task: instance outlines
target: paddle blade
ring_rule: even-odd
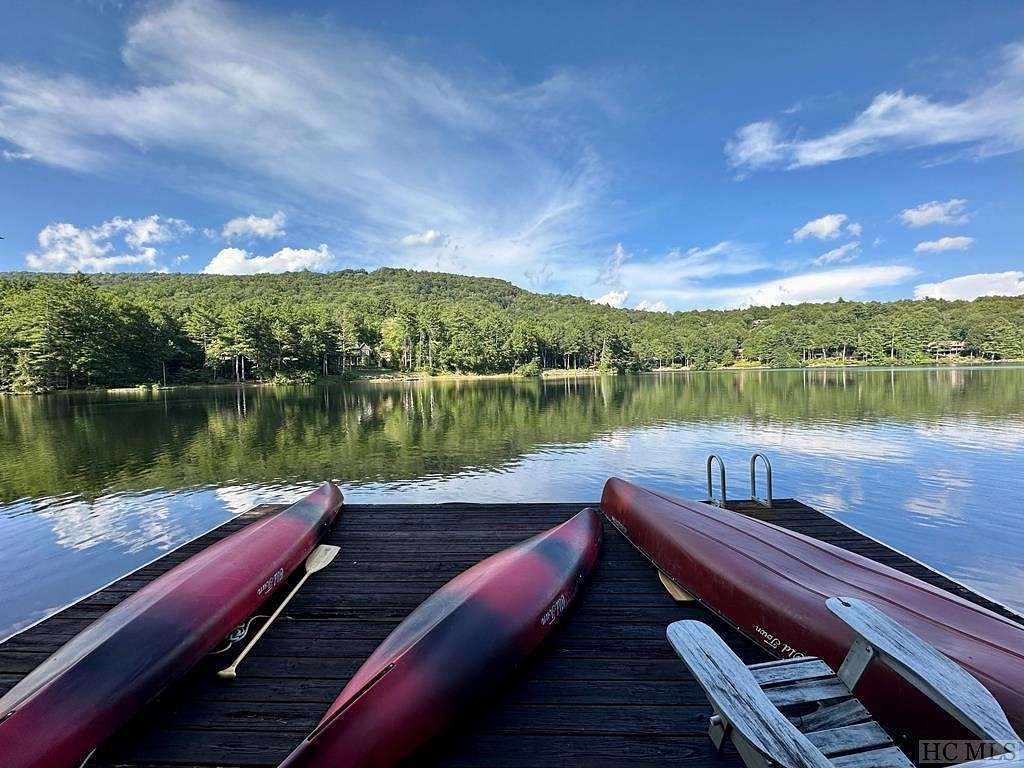
[[[305,564],[305,569],[307,573],[313,573],[322,569],[332,562],[340,551],[340,547],[331,545],[319,545],[308,557]]]

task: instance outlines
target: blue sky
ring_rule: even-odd
[[[135,3],[14,0],[6,5],[0,48],[0,270],[251,272],[401,266],[501,277],[531,290],[572,293],[618,306],[677,309],[853,298],[947,297],[1024,293],[1024,5],[1017,3],[714,4],[534,3],[233,3],[204,0]]]

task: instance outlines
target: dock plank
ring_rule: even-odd
[[[94,756],[88,768],[274,767],[313,726],[362,661],[413,608],[448,580],[481,559],[570,517],[587,503],[544,504],[349,505],[326,542],[342,547],[336,562],[310,580],[245,663],[239,679],[225,682],[213,676],[223,657],[205,661]],[[443,737],[415,761],[416,766],[548,768],[552,765],[609,766],[677,766],[733,768],[742,764],[732,750],[718,756],[706,735],[707,701],[665,639],[666,624],[688,618],[709,622],[747,664],[767,660],[765,653],[696,604],[676,604],[662,588],[652,566],[608,523],[600,564],[563,624],[514,680],[505,681],[456,733]],[[0,691],[6,690],[77,632],[148,582],[196,552],[280,507],[264,504],[72,606],[0,646]],[[729,503],[735,510],[846,548],[890,565],[1005,615],[1013,614],[941,575],[795,500],[779,500],[771,510],[749,502]]]

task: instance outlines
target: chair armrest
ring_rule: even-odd
[[[850,627],[862,641],[851,649],[850,666],[863,672],[863,648],[865,644],[888,666],[980,738],[1002,741],[1019,741],[1020,737],[1010,725],[1003,710],[989,691],[961,666],[869,603],[850,597],[831,597],[826,602],[828,609]],[[844,680],[852,689],[857,680]],[[859,653],[860,659],[852,658]]]
[[[667,635],[670,643],[704,690],[719,717],[759,753],[786,768],[834,768],[830,762],[770,701],[748,668],[710,627],[698,621],[679,621],[668,626]]]

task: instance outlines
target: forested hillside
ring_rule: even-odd
[[[700,369],[747,364],[787,367],[828,363],[916,364],[949,357],[997,360],[1024,359],[1024,297],[979,299],[973,302],[911,301],[810,304],[738,310],[652,313],[594,305],[582,298],[531,293],[499,280],[381,268],[372,272],[298,273],[237,277],[188,274],[45,275],[17,273],[0,275],[0,390],[22,392],[81,387],[253,379],[311,380],[320,375],[349,375],[348,366],[367,363],[404,371],[534,374],[542,368],[594,368],[623,371],[677,365]]]

